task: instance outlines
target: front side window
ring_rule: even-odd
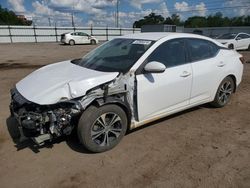
[[[185,40],[183,39],[172,39],[174,40],[167,41],[162,44],[154,50],[150,56],[148,57],[147,62],[156,61],[164,64],[167,68],[176,66],[181,65],[186,63],[186,59]]]
[[[217,45],[209,41],[201,39],[196,39],[192,38],[194,39],[188,39],[188,44],[189,54],[190,58],[189,56],[191,62],[202,60],[214,57],[218,52],[219,49]]]
[[[221,35],[216,39],[235,39],[236,35],[237,34],[231,33],[227,33],[222,35]]]
[[[81,59],[77,60],[73,60],[72,63],[76,64],[83,67],[99,71],[108,72],[127,72],[134,64],[147,50],[154,42],[155,41],[145,40],[129,39],[125,39],[119,38],[121,39],[114,39],[110,41],[105,43],[99,47],[95,49],[89,53]]]

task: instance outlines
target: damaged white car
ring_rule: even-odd
[[[93,152],[102,152],[110,149],[117,145],[128,130],[171,114],[202,104],[210,102],[217,107],[222,107],[228,103],[231,96],[241,81],[244,61],[241,55],[235,51],[226,48],[221,44],[212,39],[206,37],[190,34],[166,33],[140,33],[126,36],[122,36],[105,43],[89,53],[81,59],[66,61],[42,67],[29,75],[16,84],[15,88],[11,90],[11,113],[19,122],[19,128],[22,137],[31,137],[38,145],[60,136],[71,134],[72,130],[76,127],[80,142],[89,150]]]

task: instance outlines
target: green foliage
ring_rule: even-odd
[[[155,13],[150,13],[149,15],[144,17],[144,18],[134,22],[133,27],[135,28],[139,28],[143,25],[158,24],[162,24],[164,21],[164,17],[160,15],[156,15]]]
[[[195,28],[202,27],[217,27],[238,26],[250,26],[250,15],[246,16],[240,16],[231,18],[225,17],[222,16],[224,15],[220,12],[215,13],[217,14],[207,16],[207,17],[200,16],[196,16],[190,17],[185,21],[184,22],[180,20],[180,16],[178,14],[174,14],[170,17],[168,17],[165,19],[160,15],[156,15],[155,13],[151,13],[147,16],[144,17],[144,18],[134,22],[133,27],[135,27],[139,28],[143,25],[160,24],[164,24],[182,26]]]
[[[25,21],[21,19],[18,18],[16,14],[12,11],[10,11],[7,9],[2,8],[0,4],[0,25],[31,25],[32,23],[32,21]]]

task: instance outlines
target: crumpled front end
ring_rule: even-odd
[[[44,141],[48,140],[52,140],[54,138],[64,135],[69,135],[72,131],[79,117],[81,110],[81,104],[74,100],[62,102],[52,105],[40,105],[29,101],[22,96],[16,88],[11,90],[11,102],[10,107],[11,115],[15,117],[19,123],[18,127],[20,131],[21,137],[20,139],[21,141],[27,138],[32,138],[36,143],[40,145],[44,143]]]

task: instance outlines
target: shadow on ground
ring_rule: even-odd
[[[75,128],[70,136],[63,136],[59,138],[54,139],[50,142],[46,142],[42,145],[38,145],[31,139],[27,139],[20,142],[20,133],[18,127],[18,123],[16,119],[10,116],[6,119],[6,123],[8,130],[9,134],[11,137],[15,147],[17,148],[17,151],[28,148],[32,150],[35,153],[39,153],[41,149],[46,148],[53,148],[54,145],[60,143],[65,142],[69,148],[76,152],[88,154],[92,154],[80,144],[77,135]],[[136,132],[144,129],[151,126],[176,117],[203,108],[213,108],[209,105],[206,104],[204,105],[192,108],[176,114],[165,117],[137,128],[127,132],[127,135],[132,134]]]

